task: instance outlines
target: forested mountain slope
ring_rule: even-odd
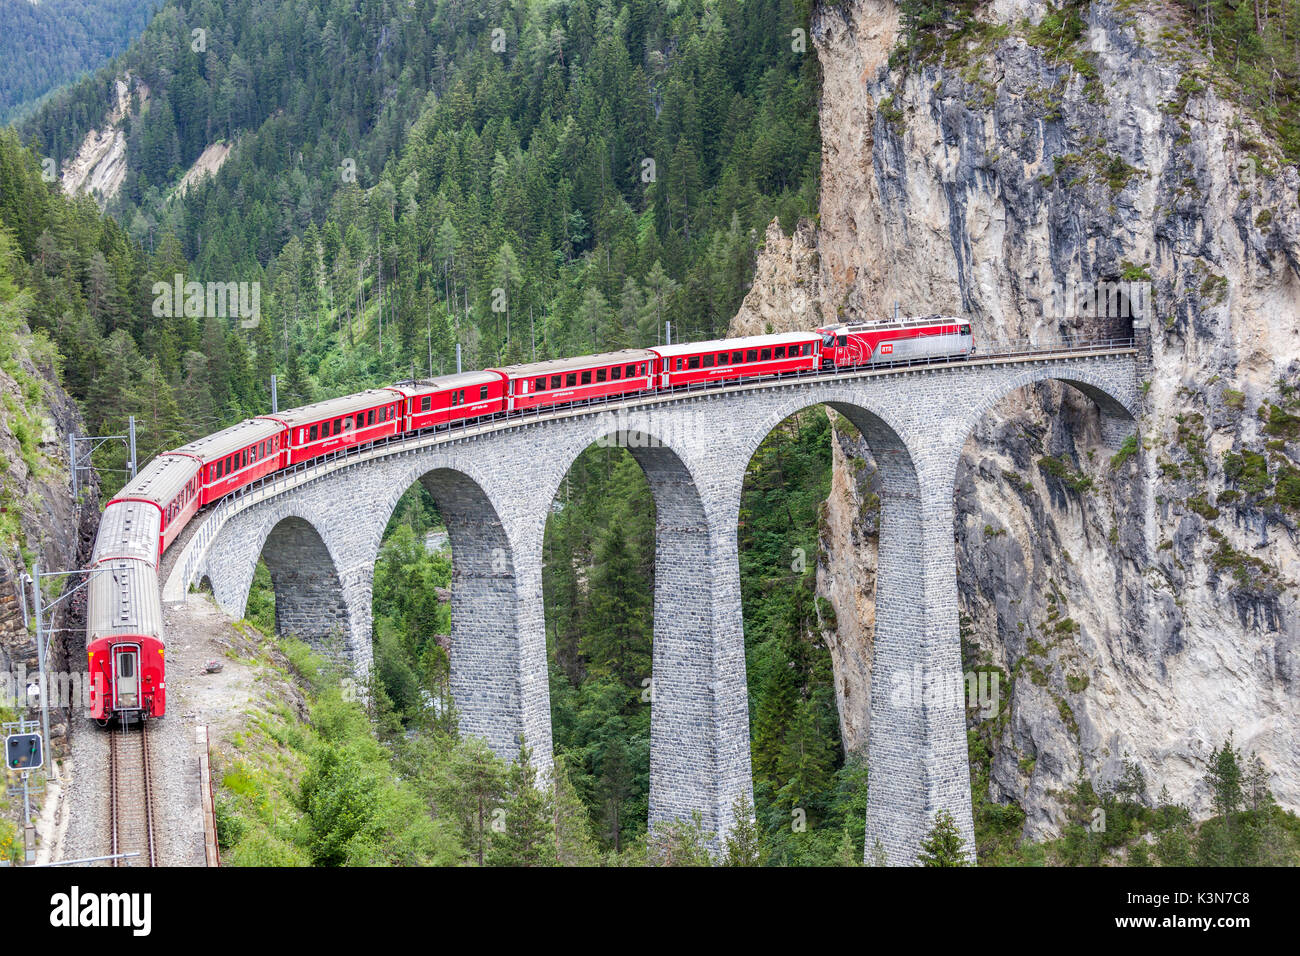
[[[147,88],[149,107],[128,117],[127,178],[110,208],[148,250],[162,250],[173,233],[198,279],[263,282],[270,299],[260,355],[274,351],[292,400],[366,384],[418,367],[448,368],[460,340],[468,366],[655,340],[672,321],[680,336],[719,333],[744,294],[761,230],[778,213],[787,224],[813,208],[819,162],[815,104],[816,61],[792,35],[808,15],[783,0],[743,3],[503,5],[497,15],[454,3],[243,3],[168,6],[114,66],[60,95],[23,127],[58,162],[68,158],[114,103],[119,75]],[[165,193],[207,145],[220,139],[235,143],[220,172],[168,201]],[[221,380],[213,380],[211,406],[223,421],[251,412]],[[205,53],[193,51],[193,30],[204,30]],[[208,363],[224,367],[225,356],[208,353]]]
[[[5,0],[0,3],[0,123],[8,122],[32,110],[36,101],[53,90],[98,67],[123,50],[143,29],[162,0],[45,0],[35,3],[25,0]]]

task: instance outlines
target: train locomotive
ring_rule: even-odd
[[[230,493],[275,472],[353,447],[520,411],[567,407],[647,393],[722,386],[739,381],[867,366],[965,359],[975,352],[970,323],[954,317],[932,317],[836,325],[805,331],[634,349],[468,372],[403,383],[253,418],[156,457],[106,505],[91,560],[87,615],[87,649],[91,679],[91,717],[101,723],[163,717],[166,712],[165,650],[158,582],[159,563],[194,515]]]

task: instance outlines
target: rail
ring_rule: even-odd
[[[114,866],[125,865],[125,856],[142,855],[150,868],[157,865],[154,827],[152,771],[146,722],[142,720],[136,736],[126,724],[109,734],[109,804],[111,851]],[[138,741],[138,748],[130,740],[134,735]]]
[[[433,444],[448,443],[518,425],[554,421],[616,408],[633,408],[664,404],[677,399],[767,387],[872,377],[884,374],[945,367],[957,368],[1003,362],[1106,355],[1136,350],[1136,338],[1066,339],[1061,343],[1044,347],[1022,339],[994,352],[978,352],[958,357],[938,356],[854,366],[736,377],[654,389],[649,392],[622,393],[551,407],[507,411],[424,430],[384,438],[332,452],[269,474],[227,494],[209,511],[194,536],[184,543],[185,556],[180,586],[184,591],[194,584],[199,561],[225,520],[253,496],[268,497],[355,463]],[[176,575],[175,566],[167,581]]]

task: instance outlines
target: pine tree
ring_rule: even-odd
[[[481,737],[467,737],[458,742],[452,751],[447,766],[449,781],[448,800],[454,813],[459,819],[468,854],[480,865],[484,865],[489,843],[490,828],[493,822],[493,813],[500,807],[507,771]]]
[[[961,837],[951,813],[944,809],[936,813],[932,827],[921,844],[917,859],[919,865],[929,867],[957,867],[970,865],[964,839]]]
[[[599,853],[590,829],[589,816],[571,781],[566,761],[563,755],[556,754],[551,772],[551,800],[556,862],[562,866],[595,866],[599,861]]]
[[[755,820],[753,805],[747,793],[743,793],[733,802],[733,824],[725,843],[725,852],[722,863],[726,866],[763,866],[766,860],[767,853],[762,834]]]
[[[504,791],[504,811],[499,824],[493,826],[486,863],[495,866],[548,866],[557,864],[553,811],[549,793],[537,785],[537,774],[530,761],[530,750],[522,743],[518,756],[506,775]]]

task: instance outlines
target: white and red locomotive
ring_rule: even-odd
[[[244,421],[155,458],[105,508],[93,554],[87,613],[87,647],[91,680],[91,717],[100,720],[162,717],[166,710],[164,650],[157,572],[162,555],[198,511],[245,485],[280,470],[352,447],[512,412],[568,406],[642,393],[724,385],[734,381],[850,367],[966,358],[975,351],[969,323],[950,317],[933,316],[921,319],[829,326],[817,330],[633,349],[463,373],[376,389]]]

